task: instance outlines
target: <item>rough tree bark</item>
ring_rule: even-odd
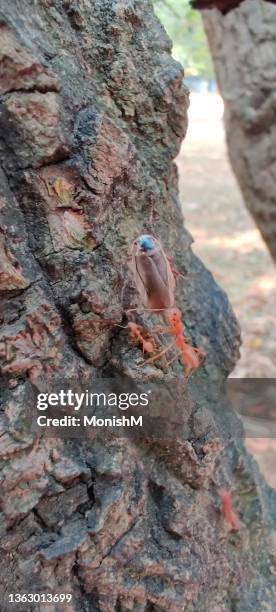
[[[275,66],[276,46],[276,6],[259,0],[245,0],[240,6],[223,17],[219,11],[204,11],[202,15],[213,59],[219,87],[225,104],[225,122],[228,148],[231,165],[236,176],[246,204],[256,223],[274,259],[276,259],[276,166],[275,159],[276,137],[276,99],[275,88],[276,70]]]
[[[241,425],[219,389],[238,358],[239,330],[226,297],[190,249],[191,237],[183,227],[177,191],[177,174],[173,161],[186,130],[188,98],[181,67],[171,59],[169,41],[147,1],[103,0],[74,2],[58,0],[1,0],[1,109],[1,263],[0,276],[2,301],[1,362],[3,375],[0,448],[1,460],[1,532],[0,585],[2,610],[93,611],[228,611],[273,610],[273,564],[275,560],[275,529],[270,511],[272,495],[244,450]],[[65,383],[73,376],[100,377],[113,370],[134,380],[138,374],[136,360],[140,350],[130,345],[125,331],[110,326],[110,320],[123,321],[122,285],[127,306],[134,294],[122,263],[132,240],[143,231],[153,232],[161,238],[183,276],[179,278],[177,302],[183,311],[190,338],[207,352],[205,364],[192,378],[189,391],[196,407],[188,417],[188,438],[146,446],[133,440],[115,439],[109,445],[48,438],[34,439],[28,419],[32,391],[41,378],[63,377]],[[8,593],[31,591],[74,593],[72,605],[8,604]],[[231,489],[242,525],[240,532],[232,535],[219,510],[218,486]],[[160,379],[172,376],[171,370],[164,373],[157,364],[145,369],[148,376]],[[183,376],[180,364],[174,364],[174,375]]]

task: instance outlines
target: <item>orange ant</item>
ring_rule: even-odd
[[[219,497],[222,505],[221,510],[224,517],[228,524],[231,528],[231,530],[236,531],[240,530],[240,523],[238,518],[233,508],[231,496],[231,492],[227,490],[223,489],[219,489],[218,494],[219,492]]]
[[[150,335],[147,330],[140,325],[132,321],[128,321],[126,326],[119,325],[115,323],[116,326],[124,329],[128,329],[131,341],[136,344],[142,347],[143,356],[145,353],[151,354],[155,352],[156,346],[154,339]]]
[[[154,352],[155,348],[154,340],[153,342],[150,338],[145,338],[143,334],[145,333],[145,331],[142,326],[139,325],[133,322],[128,322],[128,323],[127,327],[130,333],[130,336],[133,341],[141,345],[142,347],[143,355],[144,353],[148,353],[150,354]]]
[[[145,363],[153,362],[167,352],[172,346],[176,346],[179,350],[182,362],[185,367],[185,373],[188,378],[192,371],[197,369],[200,366],[205,355],[203,351],[188,344],[188,342],[184,334],[184,326],[181,319],[181,311],[177,308],[165,310],[165,318],[169,325],[167,328],[158,328],[154,331],[158,331],[169,334],[174,337],[174,340],[160,352],[149,359]],[[175,357],[168,365],[174,361]]]

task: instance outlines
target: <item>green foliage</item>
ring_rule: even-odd
[[[200,12],[192,9],[188,0],[153,0],[155,12],[162,23],[173,42],[173,55],[184,67],[186,76],[201,76],[207,78],[213,78],[214,74],[211,60],[202,22]]]

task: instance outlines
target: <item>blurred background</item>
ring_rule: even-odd
[[[155,10],[173,42],[173,56],[184,65],[185,83],[190,91],[189,125],[188,132],[177,160],[179,175],[180,195],[186,226],[194,237],[193,249],[211,271],[219,284],[225,289],[241,326],[242,340],[241,357],[232,375],[237,378],[276,378],[276,283],[275,266],[260,233],[246,208],[228,159],[223,121],[224,104],[217,88],[214,71],[200,13],[190,8],[188,0],[154,0]],[[261,469],[270,485],[276,487],[276,440],[272,437],[258,437],[258,427],[256,427],[256,436],[247,438],[247,446],[258,461]]]

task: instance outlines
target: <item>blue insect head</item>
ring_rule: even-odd
[[[146,252],[151,251],[155,248],[155,244],[153,239],[151,236],[147,235],[141,235],[138,239],[138,243],[142,250]]]

